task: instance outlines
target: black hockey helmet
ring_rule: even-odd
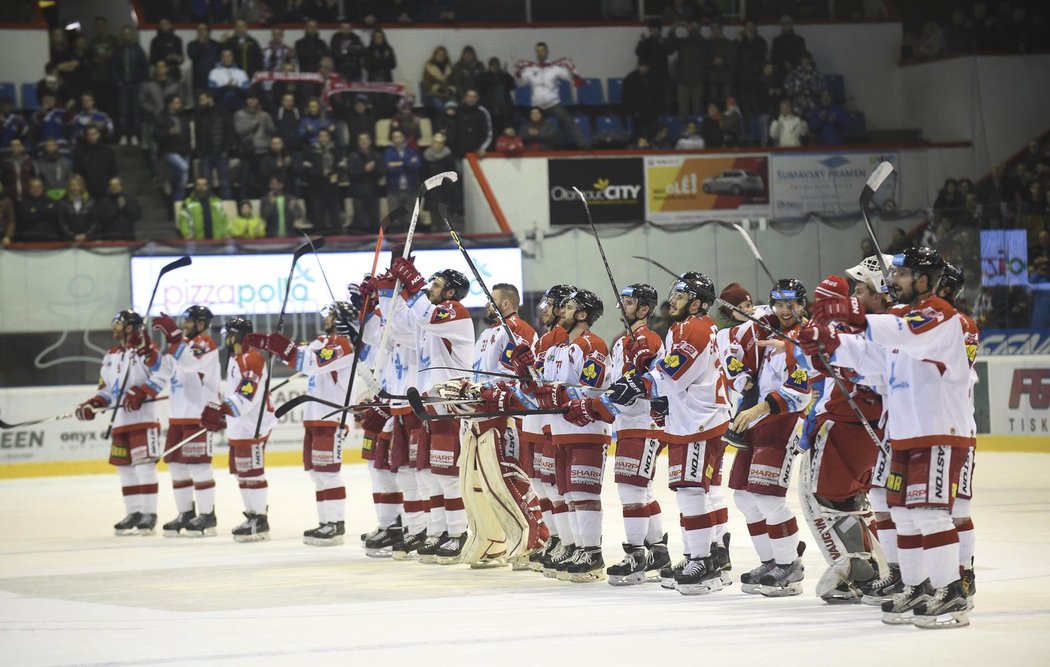
[[[558,307],[568,295],[578,290],[575,286],[567,284],[559,284],[551,287],[544,292],[541,302],[546,301],[552,307]]]
[[[341,322],[354,323],[360,316],[360,309],[351,302],[345,301],[335,301],[325,306],[321,311],[322,316],[334,315],[336,322]]]
[[[200,321],[204,321],[206,326],[209,326],[214,316],[213,312],[207,306],[193,305],[185,309],[182,316],[187,320]]]
[[[707,307],[702,307],[699,313],[706,314],[715,297],[715,289],[713,281],[701,272],[692,271],[684,273],[677,279],[671,282],[669,293],[669,301],[676,292],[683,292],[689,297],[690,301],[699,300],[702,304],[706,303]]]
[[[224,338],[232,335],[236,342],[242,342],[246,334],[253,332],[253,324],[249,318],[242,316],[234,316],[227,319],[224,325],[222,332]]]
[[[582,289],[578,289],[565,296],[558,305],[562,306],[566,303],[571,300],[576,302],[577,311],[584,311],[588,314],[586,320],[588,324],[593,324],[601,317],[604,312],[604,307],[603,303],[598,295],[590,290]]]
[[[452,269],[445,269],[434,273],[430,277],[431,283],[435,278],[440,277],[444,279],[444,289],[454,289],[455,293],[451,300],[460,301],[468,295],[470,283],[466,275],[459,271]]]
[[[620,297],[632,297],[637,299],[639,306],[646,305],[650,307],[650,313],[655,308],[658,302],[658,295],[656,289],[650,285],[642,283],[635,283],[622,288],[620,292]]]
[[[918,275],[927,275],[929,286],[931,291],[935,290],[945,269],[945,262],[936,249],[925,246],[905,248],[901,253],[893,256],[892,267],[907,269]]]
[[[948,302],[954,304],[955,300],[962,294],[965,284],[965,278],[961,269],[955,265],[949,262],[945,262],[943,271],[938,288],[943,288],[949,291],[944,297]]]
[[[133,310],[128,309],[117,312],[113,319],[113,323],[119,323],[125,326],[132,326],[138,328],[144,327],[144,317]]]
[[[786,301],[796,301],[804,305],[807,303],[807,291],[802,282],[796,278],[783,278],[777,280],[770,292],[770,303],[777,300]]]

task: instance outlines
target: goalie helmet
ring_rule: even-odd
[[[846,270],[847,276],[856,281],[864,283],[874,290],[882,294],[889,294],[889,288],[886,282],[886,277],[883,273],[882,266],[877,255],[872,255],[867,257],[857,265]],[[890,268],[893,264],[893,255],[883,254],[882,258],[884,265]]]
[[[687,295],[691,301],[697,300],[706,305],[699,310],[699,315],[705,315],[713,302],[715,297],[715,289],[713,281],[703,273],[694,271],[685,273],[671,283],[669,295],[669,300],[676,292],[681,292]]]
[[[202,321],[209,327],[214,316],[211,310],[205,306],[193,305],[185,309],[182,315],[184,319],[195,321]]]
[[[128,309],[120,311],[114,316],[113,321],[114,324],[119,323],[125,326],[132,326],[138,328],[144,327],[144,320],[142,316],[133,310]]]
[[[566,296],[558,306],[562,306],[570,300],[575,301],[577,311],[585,311],[587,315],[586,321],[589,325],[593,325],[600,318],[604,312],[604,306],[600,298],[597,294],[589,290],[583,289],[577,289]]]
[[[635,283],[622,288],[620,292],[621,297],[631,297],[637,299],[639,307],[645,305],[650,307],[650,313],[656,307],[658,300],[658,295],[654,287],[650,285],[642,283]]]
[[[770,302],[779,300],[784,301],[796,301],[804,305],[808,302],[806,298],[807,293],[806,289],[800,280],[796,278],[782,278],[777,281],[770,292]]]
[[[463,273],[453,269],[444,269],[431,275],[429,281],[433,282],[435,278],[440,277],[444,279],[444,289],[454,289],[455,293],[451,300],[460,301],[468,294],[470,285],[469,280]]]
[[[943,298],[953,305],[958,298],[962,295],[965,284],[965,278],[962,270],[955,265],[949,262],[945,262],[943,271],[939,285],[939,289],[947,289],[948,291]]]

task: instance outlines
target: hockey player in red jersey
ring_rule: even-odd
[[[245,336],[248,346],[268,351],[288,366],[308,376],[307,394],[334,403],[345,400],[354,352],[350,339],[336,332],[337,322],[356,322],[359,316],[359,308],[350,302],[337,300],[322,310],[324,333],[307,344],[298,345],[280,333],[252,333]],[[341,476],[342,452],[347,429],[340,430],[338,418],[323,418],[331,409],[320,403],[312,402],[305,405],[304,422],[303,464],[315,485],[315,496],[319,521],[318,527],[304,531],[303,540],[307,545],[328,546],[342,544],[345,531],[345,513],[346,489]]]
[[[890,279],[897,301],[908,306],[907,313],[866,314],[857,300],[829,299],[814,306],[814,325],[801,332],[799,340],[828,354],[833,364],[854,368],[863,375],[869,365],[887,377],[887,432],[893,452],[891,472],[886,486],[889,504],[898,533],[898,548],[903,590],[882,605],[884,623],[895,624],[913,623],[924,628],[968,626],[966,594],[959,571],[959,537],[951,515],[962,468],[973,442],[970,367],[965,344],[965,332],[956,309],[935,293],[945,265],[937,251],[924,247],[907,249],[894,257]],[[857,334],[840,334],[828,324],[841,320],[863,331]]]
[[[162,354],[160,368],[143,387],[145,393],[154,397],[166,387],[170,387],[170,416],[165,448],[169,449],[201,430],[200,419],[206,405],[221,401],[221,373],[218,347],[208,333],[214,315],[208,307],[194,305],[184,311],[180,328],[171,317],[163,313],[152,321],[152,328],[163,332],[167,345]],[[170,471],[178,516],[163,526],[163,534],[167,537],[187,536],[194,537],[214,536],[216,532],[215,502],[215,484],[212,467],[212,434],[206,431],[163,458]]]
[[[232,530],[234,540],[240,542],[269,540],[267,493],[268,486],[265,476],[265,445],[276,421],[269,397],[260,395],[267,378],[267,361],[260,352],[247,346],[244,338],[253,331],[252,321],[245,317],[238,316],[227,319],[223,329],[224,341],[229,357],[227,366],[225,399],[220,405],[208,404],[201,415],[201,425],[213,432],[226,430],[229,443],[229,470],[237,479],[245,510],[246,521]],[[257,425],[259,436],[255,437]]]
[[[78,406],[75,413],[77,420],[93,421],[97,409],[112,406],[120,400],[113,425],[109,463],[116,467],[120,478],[127,516],[114,526],[116,535],[153,535],[156,526],[158,489],[156,465],[161,449],[155,403],[144,401],[149,396],[144,389],[152,373],[159,369],[160,356],[145,331],[143,317],[130,309],[118,312],[112,323],[113,339],[117,342],[103,357],[98,389],[95,395]]]

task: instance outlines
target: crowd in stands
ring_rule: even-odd
[[[931,2],[897,2],[904,29],[901,54],[902,60],[920,59],[981,52],[1033,53],[1050,51],[1050,4],[1037,0],[939,0]]]

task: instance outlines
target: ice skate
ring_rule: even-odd
[[[445,532],[438,536],[426,536],[423,544],[417,547],[415,551],[418,556],[419,562],[431,564],[436,562],[436,552],[440,545],[448,539],[448,534]]]
[[[963,588],[966,595],[967,605],[968,610],[974,610],[974,598],[976,590],[975,575],[973,568],[963,570],[961,580]]]
[[[713,542],[711,552],[714,564],[720,576],[723,587],[731,585],[735,582],[729,573],[732,569],[732,565],[730,557],[729,547],[731,536],[728,532],[723,535],[723,544]]]
[[[935,589],[931,599],[927,602],[916,606],[913,613],[913,623],[918,627],[926,629],[937,629],[969,626],[969,621],[967,613],[969,608],[965,587],[962,580],[958,580],[945,587]]]
[[[115,535],[120,536],[138,535],[138,531],[137,527],[142,516],[140,512],[135,512],[129,514],[114,526]]]
[[[575,547],[559,541],[547,554],[543,563],[542,573],[545,577],[552,578],[557,578],[557,566],[564,560],[571,557]]]
[[[506,557],[505,551],[495,555],[487,555],[476,561],[469,564],[470,569],[494,569],[504,567],[511,563]]]
[[[435,562],[442,565],[449,565],[461,562],[461,556],[463,547],[466,541],[466,532],[458,536],[449,536],[439,545],[435,551]]]
[[[602,550],[600,546],[578,548],[576,557],[566,568],[567,580],[574,583],[586,583],[600,581],[606,578],[605,565]]]
[[[529,552],[510,558],[509,561],[513,571],[531,571],[531,559],[534,554],[542,553],[543,549],[542,547]]]
[[[613,586],[626,586],[646,583],[646,571],[649,564],[649,552],[645,547],[623,543],[623,547],[625,554],[624,558],[617,564],[609,567],[606,572],[609,584]]]
[[[882,621],[887,624],[894,625],[904,625],[913,623],[916,608],[925,603],[931,601],[933,592],[929,585],[928,580],[919,585],[915,586],[904,585],[902,591],[894,596],[891,600],[882,603]]]
[[[760,578],[760,586],[758,592],[767,597],[780,597],[800,595],[802,591],[801,581],[804,577],[804,568],[801,559],[796,559],[791,564],[785,565],[776,564],[769,572]]]
[[[551,553],[560,543],[560,538],[557,536],[551,536],[543,549],[533,553],[529,558],[529,566],[532,571],[543,573],[545,565],[548,561]]]
[[[247,512],[243,512],[247,520],[232,530],[233,539],[237,542],[249,542],[264,541],[269,539],[269,526],[266,514]]]
[[[663,568],[659,572],[661,587],[670,590],[674,590],[676,586],[676,576],[681,573],[690,558],[689,554],[685,554],[683,559],[673,566],[669,565]]]
[[[321,524],[315,529],[304,531],[303,538],[304,544],[315,546],[334,546],[344,544],[345,524],[342,520],[338,522],[330,522]]]
[[[366,533],[362,533],[360,537],[361,544],[363,548],[367,540],[376,536],[385,529],[378,526],[374,529]],[[402,528],[402,523],[401,518],[399,515],[390,528]]]
[[[760,565],[749,572],[742,574],[740,579],[742,592],[750,594],[759,593],[761,578],[770,572],[775,566],[775,561],[771,560],[763,561]]]
[[[682,570],[675,577],[675,588],[680,594],[688,596],[703,595],[722,590],[723,586],[719,570],[713,556],[697,558],[690,558],[685,564]]]
[[[192,505],[190,510],[186,512],[180,512],[176,518],[166,523],[162,527],[162,533],[164,537],[178,537],[182,536],[182,531],[187,528],[190,522],[196,515],[195,509]]]
[[[645,545],[649,551],[648,556],[648,562],[645,572],[647,581],[652,582],[656,582],[661,581],[661,573],[663,569],[671,567],[671,562],[667,546],[667,534],[665,533],[660,541],[653,543],[646,541]]]
[[[141,514],[136,527],[138,536],[150,536],[154,534],[157,521],[157,514]]]
[[[863,595],[863,588],[878,579],[877,564],[872,558],[854,556],[837,562],[835,566],[828,568],[817,583],[817,594],[827,604],[859,603]]]
[[[184,528],[186,536],[193,538],[212,537],[217,535],[217,519],[214,511],[206,514],[200,514],[194,517]]]
[[[882,576],[862,587],[862,593],[861,602],[866,605],[875,606],[880,606],[902,591],[904,586],[901,578],[899,564],[890,563],[887,570]]]
[[[366,556],[374,558],[387,558],[392,556],[396,557],[395,551],[404,546],[408,539],[400,527],[393,526],[379,531],[364,541],[364,548]],[[421,531],[418,536],[420,545],[425,538],[425,531]],[[407,551],[404,556],[407,557]]]

